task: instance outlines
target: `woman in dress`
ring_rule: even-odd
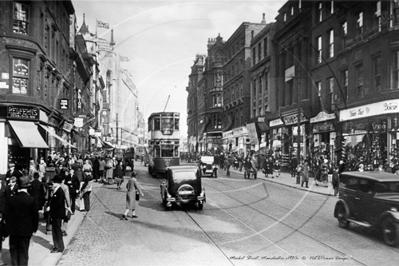
[[[84,175],[84,180],[81,184],[79,192],[80,201],[79,210],[88,212],[90,209],[90,194],[92,190],[92,185],[93,179],[90,173],[86,175]]]
[[[136,178],[136,173],[137,172],[133,171],[131,177],[128,181],[127,185],[126,186],[127,190],[126,199],[126,210],[123,216],[122,215],[122,219],[127,220],[127,217],[130,209],[132,212],[132,218],[138,218],[138,217],[135,212],[137,203],[139,199],[137,198],[136,193],[142,195],[140,196],[144,196],[144,195],[143,191]]]
[[[123,182],[124,172],[123,168],[122,161],[119,161],[115,168],[115,182],[117,186],[117,190],[119,190],[121,189],[121,185]]]
[[[113,164],[113,160],[110,158],[108,158],[106,162],[105,168],[106,174],[106,179],[108,184],[111,184],[111,180],[113,180],[113,170],[114,172]]]

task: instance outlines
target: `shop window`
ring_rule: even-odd
[[[18,2],[14,2],[13,21],[13,32],[27,35],[28,33],[28,27],[29,19],[28,14],[29,10],[29,6],[25,4]]]
[[[24,95],[28,94],[29,77],[30,71],[29,72],[30,64],[29,66],[30,61],[25,59],[15,58],[13,58],[13,70],[12,93],[15,94],[24,94]]]

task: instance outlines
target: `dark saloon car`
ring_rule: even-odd
[[[203,205],[206,200],[205,190],[202,185],[201,178],[201,174],[199,168],[195,166],[173,166],[166,169],[166,181],[160,185],[161,191],[161,196],[163,203],[168,210],[170,210],[173,204],[181,204],[194,203],[198,204],[198,208],[201,210],[203,209]]]
[[[347,228],[350,222],[365,227],[381,230],[383,239],[389,246],[395,246],[399,244],[399,176],[390,173],[380,172],[369,172],[342,172],[340,175],[339,198],[335,206],[334,215],[338,220],[340,227]]]

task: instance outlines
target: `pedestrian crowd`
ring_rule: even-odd
[[[90,196],[93,182],[115,183],[119,189],[126,171],[132,171],[134,167],[133,160],[119,161],[115,158],[94,156],[89,154],[77,156],[68,156],[53,152],[46,159],[42,157],[37,163],[32,158],[25,168],[10,161],[7,173],[0,176],[0,265],[4,265],[2,250],[2,242],[9,237],[9,249],[12,265],[28,265],[28,257],[30,239],[39,227],[39,222],[45,224],[46,234],[51,232],[54,244],[51,248],[51,253],[63,252],[65,248],[63,238],[67,233],[68,222],[75,213],[76,209],[84,213],[90,211]],[[137,183],[128,183],[129,189],[135,193],[131,186],[137,187],[142,196],[142,192]],[[132,202],[127,208],[133,212],[133,216],[137,216],[134,211],[136,202]]]

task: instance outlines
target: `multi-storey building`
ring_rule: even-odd
[[[276,32],[273,39],[275,45],[276,57],[276,63],[275,67],[276,75],[276,106],[278,111],[271,114],[269,120],[269,126],[271,131],[270,138],[270,148],[274,156],[281,161],[281,166],[285,169],[289,166],[289,162],[292,156],[307,155],[309,144],[309,119],[318,111],[314,109],[315,95],[310,68],[311,65],[312,45],[309,34],[312,30],[311,11],[312,1],[291,0],[285,3],[280,9],[275,21],[276,25]]]
[[[191,68],[191,72],[189,76],[189,82],[186,88],[187,93],[188,91],[187,104],[187,122],[188,130],[187,134],[188,148],[188,152],[193,153],[198,152],[198,138],[199,136],[198,131],[199,127],[198,110],[198,96],[197,98],[198,81],[202,78],[202,74],[203,74],[206,55],[197,54],[193,65]]]
[[[224,110],[223,129],[223,148],[230,152],[234,151],[245,154],[249,143],[248,132],[246,125],[249,121],[250,113],[250,86],[251,80],[249,72],[251,65],[250,59],[251,57],[251,40],[266,26],[266,22],[260,23],[255,23],[243,22],[228,40],[224,43],[222,52],[223,58],[223,106]]]
[[[278,111],[276,107],[276,98],[277,92],[276,88],[275,69],[276,59],[274,48],[273,40],[275,32],[275,23],[268,23],[265,28],[254,37],[251,42],[251,70],[250,68],[251,78],[250,107],[250,117],[247,124],[251,149],[257,150],[261,149],[266,152],[270,138],[268,123],[269,116]]]
[[[8,162],[16,163],[19,168],[27,168],[30,157],[35,161],[40,157],[46,157],[50,150],[70,153],[73,146],[82,149],[87,148],[84,134],[72,129],[75,117],[90,111],[81,103],[87,100],[78,93],[84,93],[87,89],[87,77],[92,75],[87,67],[88,61],[84,59],[84,51],[80,50],[75,40],[75,25],[74,8],[71,1],[1,1],[0,34],[1,38],[0,45],[0,70],[1,74],[0,79],[0,173],[6,173]]]
[[[224,43],[222,38],[220,35],[216,38],[210,38],[207,45],[208,49],[207,56],[205,62],[205,67],[202,78],[205,86],[205,104],[204,121],[201,145],[204,149],[204,151],[214,153],[220,153],[222,146],[222,125],[223,103],[223,90],[222,86],[223,82],[222,63],[223,56],[222,51]]]

